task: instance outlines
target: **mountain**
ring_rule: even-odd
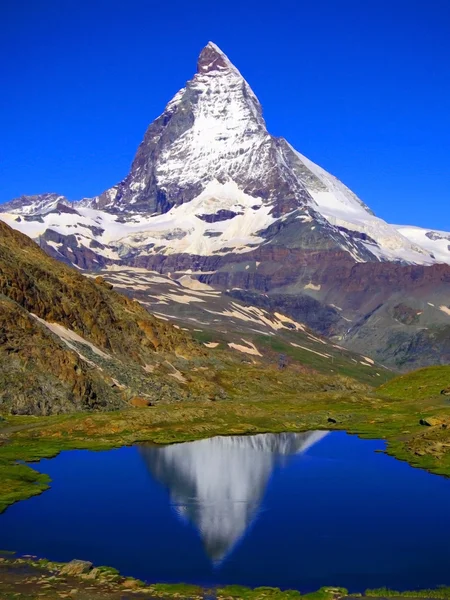
[[[126,178],[99,196],[72,204],[55,195],[21,197],[3,206],[0,218],[34,239],[51,256],[89,272],[130,266],[176,277],[192,276],[201,282],[260,308],[280,311],[355,351],[368,353],[378,360],[396,367],[408,368],[450,358],[442,329],[450,325],[447,303],[450,283],[450,234],[391,225],[379,218],[340,181],[294,149],[285,139],[269,135],[263,118],[261,105],[247,82],[217,46],[210,42],[200,53],[196,74],[174,97],[160,116],[149,126]],[[317,308],[316,314],[310,310],[312,302]]]
[[[2,210],[8,213],[34,217],[50,212],[58,207],[63,210],[71,204],[65,197],[54,193],[47,193],[45,194],[28,196],[24,195],[9,202],[2,205]]]

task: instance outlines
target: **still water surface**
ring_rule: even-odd
[[[63,561],[78,558],[118,568],[123,574],[153,581],[188,582],[210,585],[232,583],[252,586],[267,585],[311,591],[323,585],[341,585],[356,591],[384,585],[399,589],[433,587],[450,582],[450,480],[420,471],[374,450],[383,449],[383,442],[362,440],[342,432],[221,437],[165,447],[138,446],[102,452],[70,451],[34,466],[52,477],[52,488],[44,494],[12,506],[0,518],[0,547]]]

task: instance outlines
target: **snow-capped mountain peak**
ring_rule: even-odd
[[[355,261],[394,261],[429,264],[440,260],[430,250],[429,245],[418,243],[418,238],[377,218],[364,203],[339,180],[295,150],[286,140],[269,135],[258,99],[239,71],[212,41],[200,53],[195,74],[167,105],[164,111],[148,128],[126,178],[97,197],[79,202],[72,220],[51,214],[30,230],[32,235],[43,235],[47,228],[76,240],[77,248],[85,247],[105,259],[116,261],[135,261],[138,257],[185,254],[196,256],[212,256],[249,252],[263,245],[272,245],[309,252],[326,251],[345,252]],[[20,223],[10,214],[45,215],[52,213],[59,200],[35,196],[32,201],[15,200],[4,207],[5,220],[27,232],[28,223]]]

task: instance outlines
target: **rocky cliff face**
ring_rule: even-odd
[[[184,355],[188,369],[189,359],[201,359],[205,354],[195,342],[178,329],[153,317],[138,303],[111,290],[112,286],[100,278],[92,280],[48,256],[31,240],[0,222],[0,409],[19,414],[52,414],[77,410],[113,409],[125,406],[137,395],[146,403],[160,399],[181,399],[190,393],[178,382],[184,378],[172,364],[177,355]]]

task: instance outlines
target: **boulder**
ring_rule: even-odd
[[[63,566],[60,571],[60,575],[78,576],[87,573],[92,569],[93,563],[86,561],[74,559],[68,563]]]
[[[137,589],[143,586],[142,582],[139,580],[131,578],[129,578],[122,582],[122,587],[123,587],[130,590]]]
[[[99,285],[109,290],[111,290],[113,289],[113,285],[105,280],[102,276],[97,276],[94,280],[97,285]]]
[[[426,417],[428,418],[423,418],[420,420],[420,424],[426,426],[434,427],[437,426],[446,426],[446,422],[443,419],[435,417]]]
[[[145,407],[152,406],[152,403],[148,400],[150,399],[136,396],[138,397],[133,397],[130,401],[130,405],[134,407],[141,408]]]
[[[443,395],[450,396],[450,387],[448,387],[446,388],[441,390],[440,394]]]

